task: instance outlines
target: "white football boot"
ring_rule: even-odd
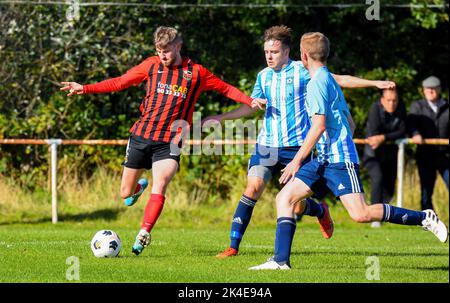
[[[145,230],[140,230],[139,234],[137,236],[134,244],[132,248],[132,254],[133,252],[136,256],[140,254],[141,254],[144,249],[145,248],[150,244],[151,240],[151,234]]]
[[[281,265],[275,261],[274,262],[273,257],[271,257],[264,263],[260,265],[251,267],[250,266],[249,270],[289,270],[292,268],[286,263]]]
[[[424,230],[427,230],[433,233],[440,241],[444,243],[447,241],[448,237],[448,230],[445,224],[441,221],[433,210],[429,209],[422,211],[426,213],[426,217],[422,222],[422,226]]]

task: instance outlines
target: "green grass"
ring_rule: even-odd
[[[444,282],[449,283],[449,246],[438,241],[431,233],[423,231],[418,227],[390,226],[385,225],[379,229],[371,229],[369,225],[337,224],[333,238],[329,240],[323,239],[315,223],[308,217],[297,229],[292,251],[292,271],[256,272],[247,270],[248,267],[262,263],[270,256],[273,250],[274,226],[250,225],[238,257],[222,260],[213,257],[228,245],[228,227],[198,228],[185,228],[155,227],[152,244],[138,258],[131,254],[130,250],[137,229],[110,222],[88,221],[81,223],[67,222],[54,225],[48,223],[0,225],[0,282],[66,282],[66,272],[72,264],[66,264],[67,257],[74,256],[80,259],[79,282],[280,282],[288,283],[311,282]],[[98,229],[114,229],[122,238],[123,248],[118,258],[96,259],[90,251],[90,239]],[[367,280],[366,275],[369,265],[365,263],[369,256],[378,256],[380,264],[380,280]]]
[[[245,187],[245,174],[236,175],[226,190],[221,190],[222,194],[213,194],[216,185],[190,181],[179,174],[170,185],[164,210],[153,233],[153,243],[140,257],[131,255],[130,249],[141,220],[149,192],[144,193],[142,200],[130,209],[124,206],[119,196],[120,176],[100,169],[91,179],[81,180],[61,177],[59,193],[59,224],[51,225],[50,193],[44,189],[34,192],[17,187],[13,179],[0,176],[0,282],[66,282],[67,257],[78,256],[80,263],[80,282],[286,282],[290,283],[305,282],[449,282],[449,245],[440,243],[431,233],[422,231],[419,227],[408,227],[385,224],[381,229],[372,229],[368,226],[352,222],[342,205],[328,200],[336,227],[335,235],[329,240],[323,240],[315,219],[306,217],[298,226],[294,242],[291,261],[293,268],[290,272],[250,272],[246,268],[263,263],[273,252],[275,212],[274,202],[278,189],[271,185],[259,200],[241,248],[239,257],[226,260],[216,260],[214,256],[228,245],[229,226],[237,203]],[[95,259],[90,250],[89,243],[96,231],[102,229],[112,229],[119,233],[123,241],[123,249],[118,259]],[[420,209],[417,171],[410,171],[405,181],[405,208]],[[447,189],[439,177],[435,190],[434,199],[438,215],[448,226],[449,220]],[[364,263],[371,256],[377,256],[381,265],[380,280],[366,280],[366,272],[369,266]]]

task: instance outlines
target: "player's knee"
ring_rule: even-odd
[[[284,207],[289,207],[290,205],[290,197],[286,193],[280,192],[279,192],[276,197],[276,202],[277,208]]]
[[[248,184],[247,185],[244,194],[248,197],[252,199],[259,199],[260,195],[261,197],[262,192],[264,189],[264,183],[261,184],[257,183],[250,183]]]

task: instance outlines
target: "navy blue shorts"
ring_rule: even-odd
[[[254,153],[252,155],[249,161],[248,168],[249,169],[254,166],[259,165],[266,167],[270,170],[272,174],[278,173],[288,164],[292,161],[300,148],[300,146],[296,147],[269,147],[257,144],[256,144]],[[304,164],[308,163],[312,159],[309,157],[302,163]]]
[[[255,150],[250,159],[248,165],[248,176],[253,176],[260,177],[267,184],[273,176],[280,173],[280,171],[286,167],[294,158],[301,146],[295,147],[269,147],[257,144],[256,143]],[[317,189],[314,193],[313,197],[319,199],[323,199],[328,192],[328,188],[324,187],[321,189]],[[312,155],[303,161],[302,165],[305,165],[312,160]]]
[[[364,191],[359,175],[359,165],[354,163],[319,163],[316,158],[300,168],[295,177],[307,184],[313,192],[323,192],[323,188],[326,187],[337,197],[347,194],[354,193],[363,193]]]

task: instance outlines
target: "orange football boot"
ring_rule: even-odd
[[[331,238],[333,234],[334,228],[334,226],[332,218],[331,218],[327,203],[323,201],[319,204],[321,204],[324,210],[324,214],[323,214],[322,218],[318,218],[319,223],[320,225],[320,229],[324,238],[327,239]]]
[[[238,250],[234,248],[229,247],[224,251],[215,256],[218,257],[216,258],[222,259],[229,258],[227,257],[237,256],[238,252]]]

